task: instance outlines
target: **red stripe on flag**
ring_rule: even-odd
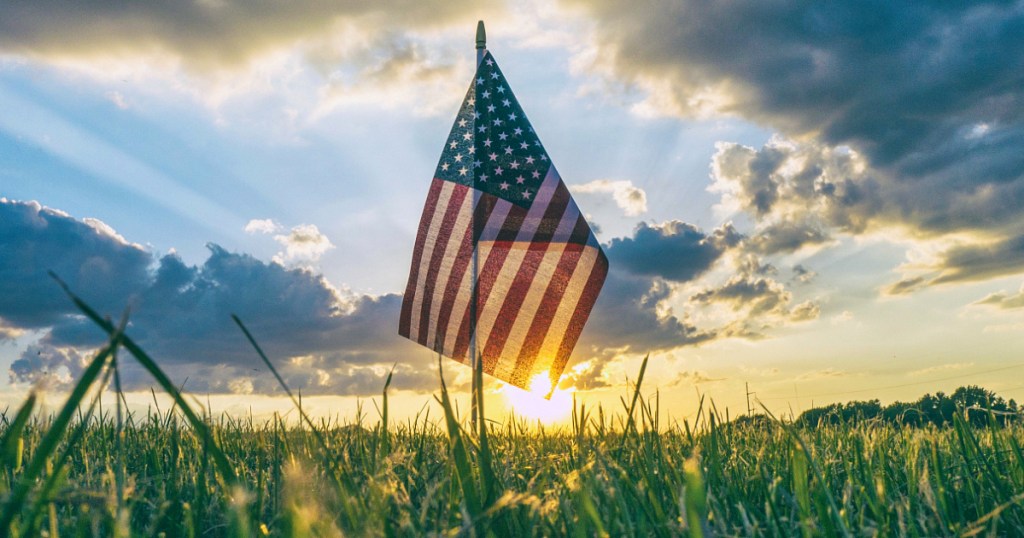
[[[510,249],[494,246],[491,250],[483,267],[479,268],[479,273],[477,277],[477,313],[487,301]],[[467,308],[462,320],[453,353],[453,358],[465,363],[468,355],[471,325],[470,312],[473,309]],[[500,229],[520,229],[527,213],[525,209],[519,206],[512,206],[505,220]],[[497,358],[488,359],[485,355],[483,362],[484,371],[489,374],[493,373]]]
[[[577,243],[570,243],[565,246],[551,280],[546,289],[538,309],[532,321],[527,335],[516,362],[514,376],[519,375],[528,380],[532,378],[533,368],[550,326],[558,310],[563,307],[562,300],[573,274],[573,269],[579,262],[584,246]],[[580,216],[575,225],[573,235],[582,227],[589,233],[589,227],[584,219]],[[552,369],[552,374],[557,370]]]
[[[473,224],[465,233],[460,244],[453,267],[443,291],[443,297],[436,326],[435,347],[443,350],[454,302],[457,300],[459,291],[463,278],[473,276],[467,274],[472,258],[473,250],[486,223],[497,202],[497,198],[492,195],[481,193],[479,201],[474,211]]]
[[[462,185],[455,185],[444,215],[435,244],[423,289],[419,291],[423,294],[420,318],[420,325],[417,337],[417,341],[424,343],[428,334],[431,310],[431,303],[434,298],[435,286],[439,284],[437,280],[439,269],[444,257],[447,244],[453,240],[450,234],[459,214],[460,208],[470,189]]]
[[[404,296],[400,315],[399,330],[399,335],[409,338],[411,317],[419,270],[429,227],[432,220],[443,185],[443,181],[436,178],[432,180],[419,225],[413,255],[409,278]]]
[[[504,347],[513,326],[517,322],[529,324],[530,320],[517,320],[518,314],[532,282],[542,261],[559,222],[568,205],[569,193],[563,182],[559,181],[551,200],[546,208],[530,246],[537,246],[542,248],[530,248],[526,252],[500,309],[499,313],[487,339],[482,356],[488,358],[493,356],[496,360],[504,355]],[[518,355],[518,350],[509,350],[511,355]]]
[[[583,329],[607,275],[608,267],[608,259],[602,250],[598,249],[598,258],[595,262],[593,269],[571,319],[565,330],[565,334],[550,368],[551,372],[562,372]]]

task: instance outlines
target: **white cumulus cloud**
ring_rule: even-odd
[[[610,194],[618,207],[622,209],[626,216],[639,216],[647,211],[647,198],[644,190],[636,186],[629,180],[617,180],[599,179],[587,183],[570,187],[573,193],[603,193]]]
[[[335,247],[326,236],[320,232],[317,226],[312,224],[301,224],[292,228],[289,234],[285,235],[281,234],[273,236],[275,240],[286,249],[274,256],[274,261],[286,265],[309,263],[315,263],[324,253]]]
[[[244,232],[251,234],[269,234],[278,232],[281,228],[280,224],[277,223],[271,219],[251,219],[244,228]]]

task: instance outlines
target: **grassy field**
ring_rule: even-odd
[[[4,415],[0,440],[0,536],[340,536],[345,535],[610,536],[874,536],[1024,535],[1024,426],[972,425],[957,416],[950,428],[909,428],[868,421],[800,427],[768,417],[724,423],[711,405],[701,409],[695,423],[662,425],[656,395],[642,396],[642,368],[635,389],[615,413],[576,407],[571,427],[545,431],[514,422],[500,424],[457,416],[447,390],[441,384],[435,421],[425,415],[405,423],[388,423],[387,385],[382,393],[379,418],[355,424],[316,423],[298,409],[303,422],[298,425],[205,415],[172,385],[155,362],[117,327],[77,301],[84,313],[110,334],[110,340],[86,368],[65,405],[48,419],[37,418],[35,396]],[[124,414],[121,405],[98,408],[100,387],[118,388],[117,359],[138,361],[176,402],[174,408],[138,416]],[[482,412],[483,394],[473,394]]]

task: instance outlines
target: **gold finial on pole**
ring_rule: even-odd
[[[485,30],[484,23],[481,19],[478,23],[476,33],[476,48],[481,50],[486,48],[486,35]]]

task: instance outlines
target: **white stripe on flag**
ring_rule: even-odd
[[[531,283],[526,297],[513,322],[512,329],[499,356],[501,357],[495,369],[495,376],[504,379],[510,379],[516,365],[521,348],[526,338],[542,299],[559,260],[565,248],[565,244],[551,244],[548,248],[534,278]]]
[[[595,247],[587,246],[583,250],[579,261],[574,268],[572,277],[553,318],[550,326],[562,328],[562,330],[550,331],[545,337],[533,369],[536,373],[550,370],[552,364],[559,350],[567,327],[576,309],[585,288],[596,265],[599,251]]]
[[[471,233],[470,227],[473,217],[473,190],[469,189],[458,210],[456,220],[448,236],[444,251],[444,255],[435,278],[434,294],[432,298],[428,330],[426,337],[426,346],[430,349],[436,349],[435,345],[437,325],[449,278],[457,258],[458,250],[467,233]]]
[[[485,349],[497,318],[513,283],[521,268],[522,263],[531,241],[534,237],[560,180],[552,166],[546,177],[517,234],[515,242],[508,246],[509,252],[500,269],[488,296],[486,304],[482,305],[478,313],[477,333],[479,350]],[[496,368],[500,367],[500,362],[506,359],[502,355]]]
[[[433,256],[433,251],[439,240],[439,231],[455,184],[448,181],[443,181],[431,222],[424,240],[424,246],[421,258],[414,298],[411,313],[410,333],[409,338],[414,341],[420,341],[421,336],[419,332],[423,298],[431,260]]]
[[[442,353],[446,356],[458,360],[454,355],[455,347],[461,325],[472,296],[472,264],[466,266],[466,269],[460,281],[455,301],[453,302],[444,340]],[[508,215],[513,204],[500,198],[496,203],[485,227],[500,227]],[[481,242],[477,245],[478,253],[478,267],[481,268],[485,265],[493,243],[487,242]]]
[[[487,300],[478,313],[479,317],[477,327],[478,345],[481,350],[486,348],[495,323],[527,251],[528,243],[515,242],[508,247],[502,246],[502,248],[510,248],[490,290]],[[481,247],[488,250],[488,255],[492,244],[485,245],[481,244]],[[504,357],[500,357],[496,369],[500,367],[500,361],[504,360]]]
[[[535,275],[530,285],[529,290],[518,313],[512,329],[501,353],[503,360],[499,362],[496,371],[496,376],[503,379],[509,379],[515,368],[520,352],[527,338],[535,316],[540,307],[566,246],[565,242],[550,243]],[[556,230],[555,235],[569,235],[564,231],[574,229],[577,222],[577,215],[571,215],[571,219],[563,217]],[[506,362],[505,357],[511,358]],[[534,367],[534,372],[539,371]],[[546,331],[547,327],[541,329]]]

